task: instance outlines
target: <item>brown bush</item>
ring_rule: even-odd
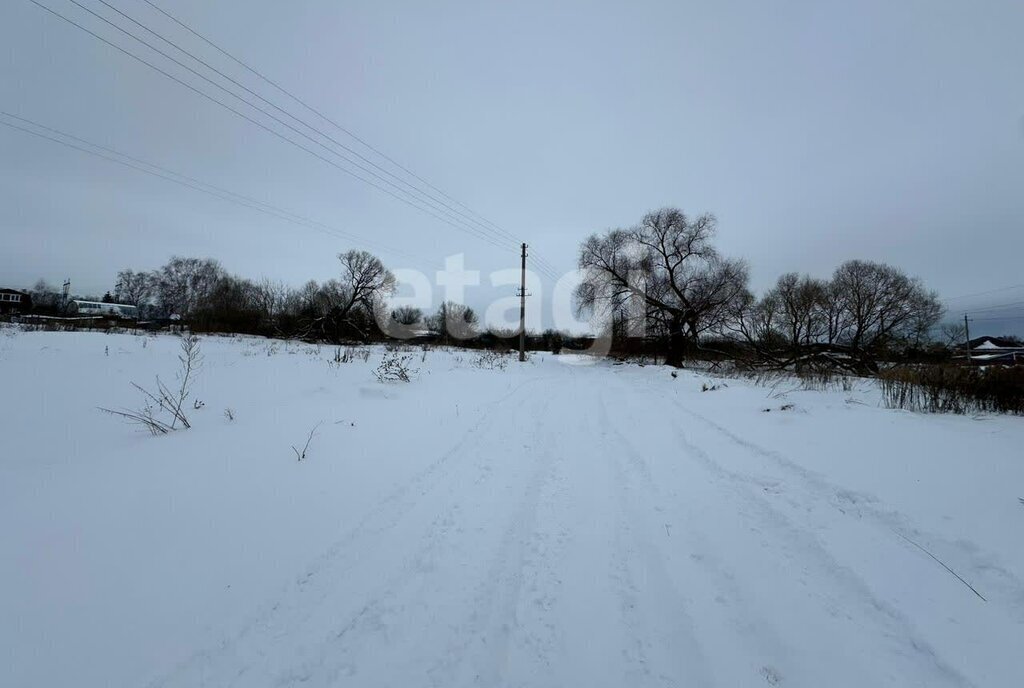
[[[944,365],[925,365],[894,368],[880,373],[879,378],[885,402],[888,407],[915,411],[959,413],[988,412],[1024,414],[1024,367],[996,367],[976,368]]]

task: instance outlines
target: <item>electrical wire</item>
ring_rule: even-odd
[[[428,214],[445,223],[473,234],[482,240],[499,248],[504,248],[489,237],[469,228],[465,228],[437,214],[431,209],[409,199],[405,198],[378,184],[359,175],[258,121],[164,70],[143,58],[103,37],[53,9],[35,0],[28,1],[108,45],[142,63],[170,79],[292,145],[297,147],[353,177],[385,193],[410,206]],[[171,60],[250,106],[277,120],[281,121],[227,89],[155,48],[113,23],[88,9],[82,8]],[[295,131],[312,140],[322,147],[326,146],[290,126]],[[69,1],[82,7],[76,0]]]
[[[483,231],[494,234],[501,241],[503,237],[468,215],[429,194],[349,147],[261,95],[146,25],[127,14],[105,0],[96,0],[101,4],[107,7],[134,24],[246,92],[330,142],[407,187],[420,196],[422,201],[434,204],[435,209],[447,215],[456,221],[476,222]],[[388,179],[377,174],[343,155],[337,154],[342,158],[383,182],[401,189]],[[169,59],[174,59],[143,41],[146,46],[156,50]],[[83,6],[76,0],[70,0],[74,5]],[[132,34],[128,34],[137,40],[141,40]]]
[[[301,226],[322,231],[333,236],[351,241],[361,245],[408,259],[434,263],[424,258],[305,217],[298,214],[208,183],[118,151],[4,111],[0,111],[0,115],[10,118],[108,153],[101,153],[0,119],[2,125],[67,147],[201,192]]]
[[[280,124],[356,168],[386,184],[399,193],[405,194],[419,203],[424,202],[393,182],[361,164],[356,162],[295,127],[185,64],[136,35],[83,5],[77,0],[67,0],[80,8],[196,76]],[[449,217],[445,222],[457,228],[462,228],[486,241],[480,230],[466,223],[456,216],[442,208],[428,206],[433,210]],[[210,69],[271,105],[277,107],[254,92],[215,69],[207,65]],[[198,62],[206,64],[144,26],[142,27]],[[298,120],[304,126],[333,141],[321,132]],[[125,17],[134,22],[135,20],[121,13]],[[98,1],[112,8],[103,0]],[[497,242],[490,242],[497,246]],[[286,112],[289,117],[295,118]]]
[[[971,313],[997,310],[1001,310],[1009,308],[1016,308],[1024,306],[1024,301],[1017,301],[1017,302],[983,307],[963,309]]]
[[[1024,320],[1024,315],[1012,315],[1014,316],[995,317],[970,318],[970,321],[991,321]]]
[[[1009,291],[1017,289],[1024,289],[1024,284],[1018,284],[985,291],[952,297],[943,300],[946,302],[987,295],[1000,292]]]
[[[191,34],[309,111],[362,145],[399,169],[462,208],[481,222],[488,225],[508,238],[518,242],[516,237],[506,230],[467,206],[369,143],[353,132],[263,74],[178,18],[165,10],[150,0],[141,0],[155,10]],[[535,251],[533,257],[535,262],[554,271],[554,266]]]

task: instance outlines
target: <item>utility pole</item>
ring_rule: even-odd
[[[971,355],[970,335],[969,330],[969,319],[967,314],[965,312],[964,317],[965,330],[966,344],[966,354],[967,356],[966,361],[969,366],[972,362]]]
[[[521,300],[520,309],[520,325],[519,348],[519,361],[523,363],[526,359],[525,354],[525,321],[526,287],[526,271],[527,243],[521,244],[521,286],[519,295]]]

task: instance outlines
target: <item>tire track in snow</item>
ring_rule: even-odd
[[[773,685],[783,680],[775,666],[779,658],[796,653],[772,619],[759,613],[757,605],[750,603],[749,592],[741,588],[732,570],[717,554],[717,549],[698,527],[708,520],[707,514],[695,509],[679,491],[679,487],[700,478],[696,490],[706,493],[709,486],[721,488],[713,475],[681,476],[673,474],[669,480],[655,479],[652,466],[645,456],[658,456],[638,448],[632,438],[649,433],[648,418],[620,420],[632,408],[627,391],[618,391],[614,411],[604,402],[604,425],[625,457],[625,463],[635,469],[628,478],[635,483],[642,483],[642,488],[632,487],[639,492],[636,521],[645,523],[650,543],[663,541],[664,567],[686,590],[694,636],[700,639],[706,676],[691,685],[712,686]],[[629,425],[628,433],[618,429],[621,424]],[[722,657],[722,648],[727,648],[727,655]],[[681,679],[683,686],[691,682]]]
[[[895,655],[916,659],[919,665],[922,661],[932,677],[928,685],[971,685],[964,676],[944,662],[896,609],[879,599],[856,573],[838,563],[813,534],[797,526],[790,518],[771,503],[761,490],[751,489],[752,485],[759,485],[748,476],[726,469],[702,448],[692,442],[674,419],[669,417],[657,420],[672,428],[676,440],[694,462],[705,470],[708,484],[716,485],[726,492],[726,498],[735,503],[734,513],[745,517],[753,524],[750,528],[763,538],[768,530],[773,536],[772,556],[779,554],[794,564],[812,565],[814,576],[810,579],[815,582],[830,580],[858,601],[858,617],[874,619],[884,638],[896,646],[892,650]],[[833,617],[839,613],[843,594],[836,595],[823,589],[822,598]],[[623,387],[619,392],[626,399],[636,391]],[[748,609],[753,609],[752,599],[743,605]],[[620,433],[621,440],[628,443],[628,438]],[[919,670],[908,675],[921,675]],[[737,587],[732,594],[740,594]],[[800,582],[806,585],[806,578]]]
[[[969,560],[966,566],[959,562],[953,567],[962,572],[969,571],[973,579],[985,588],[986,596],[994,601],[998,599],[1005,603],[1004,608],[1017,623],[1024,623],[1024,582],[998,561],[998,557],[992,553],[971,551],[932,532],[925,531],[914,525],[908,516],[893,509],[884,509],[874,505],[881,503],[878,498],[868,493],[846,489],[829,481],[819,474],[791,460],[780,453],[743,438],[728,429],[682,404],[674,395],[664,394],[674,406],[752,456],[772,462],[788,476],[784,486],[777,481],[760,480],[752,476],[731,472],[733,479],[742,480],[763,491],[786,497],[792,506],[805,508],[808,503],[822,504],[846,517],[866,518],[889,536],[893,533],[911,541],[925,543],[930,551],[942,551],[947,562],[950,555]],[[803,498],[795,499],[783,494],[795,483]]]
[[[228,663],[230,667],[224,674],[235,674],[229,685],[245,677],[250,665],[265,657],[264,649],[274,647],[275,639],[286,636],[291,630],[302,627],[336,589],[341,579],[359,564],[360,560],[386,543],[385,536],[415,510],[427,496],[444,486],[450,495],[458,485],[446,479],[473,456],[472,449],[493,439],[488,430],[504,427],[506,420],[499,417],[505,405],[528,385],[534,385],[548,378],[531,378],[521,383],[508,393],[489,403],[487,409],[449,450],[379,501],[357,524],[303,569],[290,585],[270,601],[236,632],[213,647],[195,653],[166,674],[150,682],[151,688],[173,685],[182,680],[181,685],[206,685],[202,680],[214,663]],[[372,601],[361,607],[347,625],[353,627],[373,617],[374,605]],[[424,524],[423,528],[437,527],[437,518]],[[421,556],[430,546],[429,542],[412,557]],[[241,646],[252,647],[250,651],[239,650]],[[281,685],[288,685],[288,680],[282,677]],[[185,679],[189,675],[196,675],[199,679]],[[255,656],[247,660],[240,655]]]
[[[485,574],[473,590],[468,614],[458,622],[458,632],[453,634],[444,653],[427,671],[433,685],[503,685],[509,671],[510,657],[521,630],[517,613],[528,581],[527,566],[529,543],[535,536],[538,520],[538,508],[543,488],[552,475],[554,467],[543,442],[535,442],[530,446],[542,448],[534,452],[530,476],[516,502],[516,506],[497,540],[500,544],[487,565]],[[533,421],[547,414],[551,398],[546,397],[541,408],[532,407]],[[537,651],[537,659],[543,663],[546,659],[546,652]],[[518,427],[519,432],[526,433],[526,428]]]
[[[557,490],[551,485],[559,463],[557,454],[550,451],[551,430],[538,436],[527,454],[532,460],[515,466],[518,456],[498,456],[504,467],[481,455],[476,462],[477,479],[463,481],[460,491],[452,493],[459,526],[433,535],[428,560],[435,563],[435,569],[395,577],[382,587],[382,594],[370,603],[372,613],[359,615],[372,621],[366,628],[345,628],[357,636],[364,630],[363,647],[340,647],[329,663],[333,668],[298,672],[299,679],[330,686],[341,676],[341,669],[356,666],[354,654],[361,650],[380,653],[376,646],[390,645],[386,652],[418,658],[434,658],[428,667],[414,659],[416,677],[425,676],[433,686],[516,685],[519,674],[542,676],[551,662],[555,626],[546,616],[552,590],[547,564],[551,557],[540,515],[545,499]],[[417,625],[404,602],[418,596],[427,607],[454,596],[454,614],[427,618],[423,632],[432,636],[442,630],[444,638],[406,641],[383,632],[376,621],[391,608],[403,608],[403,624]],[[511,435],[523,433],[548,414],[549,397],[540,404],[528,406],[526,423],[511,423]],[[485,482],[496,488],[508,488],[517,498],[499,500],[513,508],[503,509],[492,493],[478,494],[474,488]],[[475,559],[468,569],[451,567],[469,555]],[[500,468],[519,468],[510,475],[502,474]],[[482,554],[494,542],[494,551],[487,557]],[[522,685],[536,685],[535,681],[523,681]]]
[[[615,499],[620,509],[615,538],[617,549],[612,566],[618,582],[622,621],[631,636],[622,652],[631,668],[623,678],[623,685],[642,686],[713,685],[711,670],[686,596],[679,589],[671,574],[663,552],[651,540],[661,530],[643,513],[656,493],[649,467],[642,457],[629,446],[607,407],[606,390],[600,390],[596,409],[601,419],[600,426],[609,432],[615,446],[608,454],[614,470]],[[625,466],[620,456],[625,454]]]
[[[595,667],[595,656],[578,652],[587,641],[579,637],[576,590],[566,587],[581,582],[576,564],[581,564],[589,575],[597,562],[588,559],[580,562],[570,559],[569,549],[578,535],[572,531],[580,515],[571,481],[580,476],[571,472],[569,462],[579,458],[578,435],[566,434],[562,416],[555,409],[580,405],[570,382],[545,398],[543,406],[532,409],[531,428],[519,427],[522,432],[531,434],[538,449],[532,476],[521,497],[515,514],[502,536],[502,545],[489,564],[488,573],[474,591],[472,610],[446,654],[429,672],[433,685],[526,686],[602,685],[582,678]],[[575,380],[576,371],[570,367],[564,372]],[[589,599],[588,604],[599,605],[601,601]]]
[[[892,606],[878,598],[864,580],[852,570],[842,565],[825,549],[814,535],[800,528],[761,495],[745,486],[746,479],[725,469],[700,448],[692,444],[680,432],[680,440],[690,456],[697,459],[710,471],[717,474],[733,487],[739,496],[754,506],[760,517],[756,520],[760,526],[771,528],[783,534],[783,539],[796,550],[791,553],[793,559],[806,563],[810,560],[816,565],[818,575],[814,577],[821,581],[823,573],[861,600],[860,611],[862,617],[875,617],[880,628],[886,629],[882,635],[903,648],[898,654],[917,658],[932,668],[933,680],[941,680],[943,685],[967,686],[972,684],[965,677],[939,657],[933,648],[921,637],[908,619]],[[930,680],[928,685],[938,685]]]
[[[671,570],[692,591],[695,632],[709,647],[707,662],[714,677],[697,685],[718,686],[754,685],[763,679],[780,680],[777,666],[788,668],[781,659],[798,653],[786,640],[785,635],[771,617],[761,612],[752,593],[741,586],[733,570],[719,553],[718,548],[698,527],[709,519],[707,514],[688,508],[685,496],[673,491],[666,492],[650,476],[649,472],[644,478],[650,499],[646,503],[650,521],[647,530],[653,536],[661,522],[666,543],[676,554]],[[610,425],[618,443],[634,464],[643,463],[642,451],[633,445],[629,436]],[[723,490],[714,476],[700,475],[700,489],[705,492],[710,487]],[[729,647],[729,657],[723,657],[720,650]],[[713,528],[720,532],[723,524],[716,522]],[[746,516],[737,509],[736,515]],[[634,474],[634,480],[644,474]]]

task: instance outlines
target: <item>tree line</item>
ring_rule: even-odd
[[[581,244],[578,262],[584,276],[577,290],[577,309],[581,314],[600,315],[609,323],[613,338],[644,337],[662,341],[667,364],[680,366],[688,352],[707,351],[712,341],[727,343],[730,355],[756,364],[783,367],[814,362],[869,372],[876,371],[879,359],[905,353],[925,343],[944,312],[936,293],[895,267],[871,261],[849,260],[838,267],[829,280],[793,273],[785,274],[759,299],[750,291],[748,266],[744,261],[722,256],[712,243],[718,226],[713,215],[707,214],[692,218],[677,208],[666,208],[646,214],[637,225],[592,235]]]
[[[575,292],[576,314],[604,324],[598,335],[610,338],[613,351],[628,348],[630,342],[643,341],[646,352],[662,356],[667,364],[679,367],[687,356],[719,355],[763,366],[825,364],[862,372],[876,372],[878,360],[904,355],[927,343],[944,311],[935,292],[894,266],[865,260],[844,261],[827,280],[791,272],[779,277],[775,285],[758,298],[750,289],[747,262],[721,255],[713,243],[718,224],[712,214],[690,217],[677,207],[648,212],[636,225],[590,235],[580,246],[577,264],[583,276]],[[256,281],[230,274],[214,259],[174,257],[155,271],[120,270],[113,291],[102,298],[136,306],[144,319],[180,317],[195,331],[222,331],[328,341],[373,340],[391,336],[407,337],[430,330],[448,343],[480,344],[479,316],[466,305],[445,301],[431,315],[411,306],[389,309],[388,298],[395,293],[396,279],[380,259],[366,251],[352,250],[339,254],[339,275],[323,282],[311,280],[296,289],[266,278]],[[59,300],[43,283],[33,290],[33,301],[44,310]],[[558,348],[566,336],[551,330],[533,338],[534,346]],[[515,346],[516,331],[486,333],[493,339]]]
[[[339,254],[339,275],[323,282],[311,280],[296,289],[269,279],[252,280],[229,273],[217,260],[210,258],[172,257],[166,264],[152,271],[120,270],[112,292],[83,299],[134,305],[143,320],[181,319],[197,332],[231,332],[327,341],[378,340],[388,336],[410,337],[428,331],[439,333],[448,341],[468,341],[480,335],[480,320],[473,308],[446,300],[431,314],[410,305],[390,310],[386,302],[396,289],[395,277],[379,258],[365,251],[352,250]],[[42,279],[31,290],[37,312],[59,313],[61,296]],[[514,333],[501,333],[511,338]]]

